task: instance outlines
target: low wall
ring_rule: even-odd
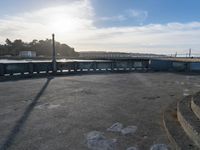
[[[168,71],[172,70],[172,61],[168,60],[150,60],[150,68],[155,71]]]
[[[193,62],[191,63],[190,63],[189,67],[191,71],[196,71],[200,72],[200,62]]]
[[[166,71],[183,72],[195,72],[199,73],[200,71],[200,62],[186,62],[182,61],[166,60],[150,60],[149,68],[154,71]]]

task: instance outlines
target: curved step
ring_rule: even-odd
[[[196,94],[192,99],[191,103],[191,107],[196,116],[200,119],[200,92]]]
[[[189,97],[186,97],[178,103],[177,108],[177,117],[182,127],[187,134],[194,142],[199,148],[200,150],[200,121],[196,116],[192,110],[191,107],[191,101],[192,97],[191,96],[187,96]]]
[[[184,131],[177,119],[177,114],[176,105],[177,107],[176,103],[173,103],[173,104],[169,106],[167,110],[163,113],[163,121],[165,129],[167,133],[168,137],[170,141],[173,145],[176,150],[199,150],[199,149],[195,144],[187,135]]]

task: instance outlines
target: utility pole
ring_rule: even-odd
[[[55,45],[55,36],[56,35],[52,34],[52,47],[53,45],[52,50],[53,50],[52,53],[52,61],[53,73],[56,73],[57,71],[56,62],[56,58]]]
[[[191,57],[191,47],[189,50],[189,57]]]
[[[175,57],[177,57],[177,51],[175,54]]]

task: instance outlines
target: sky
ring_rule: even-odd
[[[78,51],[108,51],[127,52],[169,54],[186,54],[191,47],[193,53],[200,53],[200,8],[199,10],[200,0],[0,0],[0,43],[5,43],[5,39],[8,38],[12,40],[17,39],[21,39],[26,42],[30,42],[34,39],[42,39],[51,38],[51,34],[55,32],[56,40],[60,42],[65,43],[73,47]]]

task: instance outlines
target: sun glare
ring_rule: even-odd
[[[79,26],[80,23],[77,20],[77,19],[72,16],[68,15],[58,14],[52,17],[53,19],[49,22],[49,26],[50,30],[54,32],[54,33],[58,33],[60,34],[68,32],[72,32],[79,28],[80,24]]]

